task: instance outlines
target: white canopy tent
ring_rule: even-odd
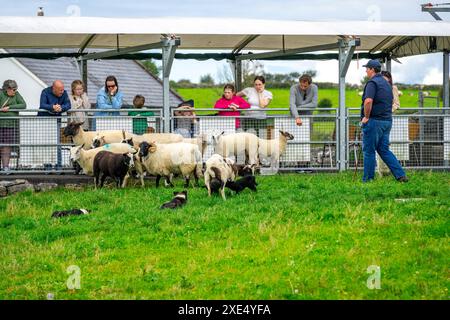
[[[370,51],[376,48],[381,51],[390,47],[406,37],[440,37],[438,45],[442,49],[450,44],[450,23],[441,21],[435,22],[381,22],[359,21],[334,21],[324,22],[265,20],[225,18],[159,18],[137,19],[86,17],[0,17],[0,47],[27,48],[33,47],[48,48],[82,48],[90,37],[94,35],[88,44],[89,48],[121,48],[159,42],[161,34],[173,34],[183,39],[179,49],[234,49],[250,35],[258,35],[255,39],[246,44],[245,49],[254,50],[272,50],[300,48],[336,42],[342,36],[357,36],[362,40],[358,50]],[[284,35],[284,48],[282,40]]]
[[[345,143],[345,77],[354,52],[374,54],[380,54],[385,58],[387,70],[390,69],[391,59],[434,52],[443,52],[443,63],[444,107],[449,107],[449,73],[450,23],[442,21],[427,22],[331,21],[326,22],[242,19],[230,18],[183,18],[175,17],[136,19],[88,17],[0,17],[0,48],[73,48],[78,52],[82,74],[86,76],[86,60],[110,57],[152,49],[161,48],[163,64],[164,108],[165,130],[169,131],[169,76],[176,49],[206,49],[229,50],[235,56],[235,80],[239,88],[241,79],[240,62],[245,59],[265,59],[321,51],[337,52],[339,56],[339,111],[340,131],[338,132],[340,169],[345,169],[346,148]],[[111,49],[95,53],[85,53],[86,48],[93,49]],[[263,50],[265,53],[243,54],[244,50]]]

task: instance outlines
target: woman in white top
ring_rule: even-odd
[[[80,122],[84,121],[85,122],[82,126],[86,131],[89,127],[86,115],[86,112],[81,111],[73,112],[73,110],[80,109],[90,109],[91,107],[87,94],[84,91],[84,83],[80,80],[74,80],[71,85],[71,94],[69,94],[69,98],[71,103],[71,108],[69,112],[71,121],[75,121]]]
[[[268,121],[266,121],[266,114],[265,110],[273,99],[273,94],[269,91],[265,90],[265,78],[262,76],[256,76],[254,80],[254,87],[248,87],[244,89],[236,94],[237,96],[246,97],[251,107],[246,113],[246,114],[254,119],[246,119],[244,126],[245,130],[252,129],[258,130],[261,129],[267,130]]]

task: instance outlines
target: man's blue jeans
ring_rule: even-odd
[[[400,163],[394,154],[389,149],[389,137],[392,126],[392,120],[379,120],[370,118],[368,122],[362,125],[363,141],[363,151],[364,167],[363,182],[364,182],[374,179],[375,174],[376,156],[376,151],[389,168],[396,179],[397,179],[406,175]]]

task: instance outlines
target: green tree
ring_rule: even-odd
[[[154,75],[154,76],[159,77],[160,71],[161,71],[161,67],[158,67],[152,59],[148,59],[150,60],[141,60],[140,63],[144,66],[147,71]]]
[[[205,86],[214,86],[214,81],[213,77],[209,74],[207,74],[200,77],[200,84],[204,85]]]
[[[316,77],[317,73],[317,71],[315,70],[306,70],[301,74],[307,74],[311,76],[312,78]]]
[[[318,104],[318,108],[323,109],[333,108],[332,107],[332,102],[331,100],[327,98],[324,98],[320,100]],[[332,111],[330,110],[322,110],[319,112],[324,113],[329,113]]]
[[[188,79],[180,79],[177,83],[177,87],[180,88],[193,88],[197,86],[197,85],[193,83]]]
[[[361,81],[361,85],[364,86],[365,86],[365,85],[370,79],[366,74],[366,77],[365,75]]]

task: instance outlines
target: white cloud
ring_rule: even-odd
[[[431,68],[428,72],[423,80],[423,84],[441,84],[443,81],[443,77],[442,70],[440,70],[436,68]]]

